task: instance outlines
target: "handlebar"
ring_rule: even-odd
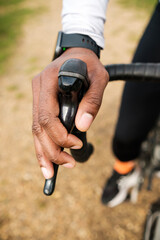
[[[59,99],[60,113],[59,117],[64,126],[66,127],[67,131],[77,136],[83,143],[83,147],[77,150],[71,149],[71,153],[75,160],[79,162],[83,162],[87,161],[90,156],[93,152],[93,146],[91,143],[87,143],[86,133],[80,131],[75,127],[74,122],[78,106],[83,96],[87,90],[89,86],[87,75],[87,65],[82,61],[78,59],[68,59],[61,67],[58,75],[59,95]],[[104,66],[108,73],[109,73],[110,81],[120,80],[131,81],[147,81],[160,82],[160,64],[146,63],[133,63],[131,64],[118,64],[106,65]],[[44,190],[43,191],[45,195],[50,195],[54,192],[56,181],[57,174],[58,170],[58,165],[53,163],[54,169],[54,175],[52,178],[45,180]]]
[[[143,81],[156,82],[160,82],[160,63],[134,63],[130,64],[119,64],[105,65],[105,68],[109,74],[110,79],[108,80],[111,81],[119,80],[132,81]]]

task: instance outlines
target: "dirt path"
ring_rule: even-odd
[[[15,54],[8,63],[8,72],[1,78],[0,85],[0,107],[1,111],[0,128],[1,142],[0,163],[0,240],[42,240],[46,239],[55,240],[125,240],[129,239],[134,240],[140,239],[141,233],[141,228],[150,201],[158,197],[158,187],[155,187],[157,194],[151,196],[145,191],[143,191],[136,205],[125,203],[113,209],[109,209],[101,204],[100,197],[105,180],[110,174],[114,158],[111,151],[110,146],[116,120],[122,87],[123,83],[110,84],[106,90],[103,103],[100,112],[88,134],[90,140],[96,146],[94,156],[84,165],[78,164],[74,170],[69,170],[60,168],[55,195],[49,198],[45,197],[42,193],[42,187],[44,181],[35,158],[31,133],[31,111],[32,107],[31,86],[31,78],[45,67],[49,63],[52,56],[53,47],[58,31],[61,27],[60,22],[61,1],[57,0],[48,0],[45,4],[42,0],[37,3],[46,7],[46,11],[40,15],[29,20],[24,27],[23,35],[19,41],[16,48]],[[138,37],[139,38],[148,18],[144,12],[137,12],[133,10],[126,11],[119,6],[116,0],[112,0],[110,3],[107,16],[107,23],[105,29],[106,47],[101,59],[103,63],[130,62]]]

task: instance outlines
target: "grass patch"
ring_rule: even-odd
[[[123,6],[128,8],[133,7],[138,9],[142,9],[148,12],[152,12],[157,2],[157,0],[118,0],[119,3],[123,5]]]
[[[8,6],[17,4],[22,2],[25,0],[0,0],[0,6]]]
[[[19,93],[16,94],[16,99],[24,99],[25,97],[25,95],[24,94],[19,92]]]
[[[13,92],[18,90],[18,85],[14,84],[12,84],[8,86],[7,89],[9,92]]]
[[[36,12],[37,12],[38,9],[33,9],[22,7],[21,8],[21,4],[24,2],[25,4],[25,0],[0,0],[0,6],[2,10],[1,12],[0,19],[0,70],[0,74],[2,74],[5,70],[6,63],[9,57],[13,54],[14,50],[15,45],[16,47],[17,40],[21,32],[22,26],[27,17]]]

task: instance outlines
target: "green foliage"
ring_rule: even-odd
[[[14,84],[12,84],[8,86],[7,89],[9,92],[13,92],[18,90],[18,85]]]
[[[21,31],[21,27],[23,23],[27,16],[36,11],[28,8],[21,7],[20,3],[24,2],[24,0],[0,0],[1,13],[0,16],[0,74],[4,72],[4,68],[7,61],[13,52],[19,35]]]
[[[24,1],[25,0],[0,0],[0,6],[7,6],[20,3]]]
[[[32,10],[26,9],[19,9],[21,10],[17,10],[9,12],[0,16],[0,40],[1,38],[0,45],[0,65],[2,64],[3,67],[3,63],[7,60],[11,53],[12,48],[20,32],[20,28],[25,18],[28,14],[32,12]]]

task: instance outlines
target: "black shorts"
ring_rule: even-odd
[[[132,160],[138,157],[142,141],[145,139],[148,133],[154,125],[160,113],[160,83],[143,83],[129,82],[125,84],[123,93],[119,116],[113,140],[113,151],[117,158],[123,161],[127,161]],[[160,62],[160,2],[157,6],[141,39],[138,46],[133,59],[133,62],[150,62],[155,63]]]

